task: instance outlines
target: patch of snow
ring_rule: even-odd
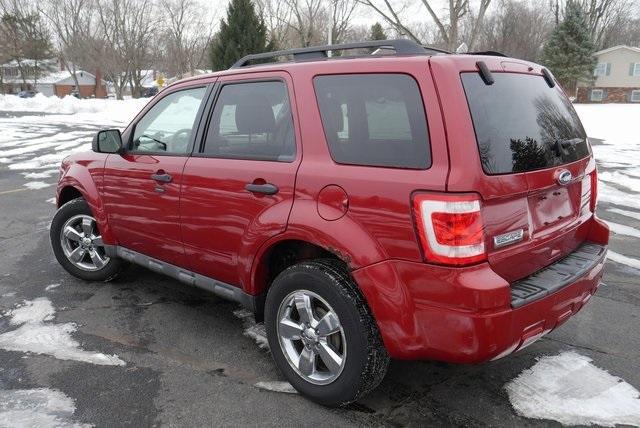
[[[48,199],[44,202],[50,203],[55,205],[56,203],[56,199],[57,198],[53,197]]]
[[[48,178],[55,175],[59,173],[59,169],[50,169],[52,170],[48,170],[41,172],[23,173],[24,177],[27,179],[41,179]]]
[[[640,425],[640,392],[629,384],[592,364],[592,359],[571,351],[554,356],[545,356],[539,359],[533,367],[524,371],[515,379],[508,383],[505,387],[512,405],[518,414],[529,418],[554,420],[566,425],[592,425],[613,426],[617,424]]]
[[[574,106],[584,126],[588,136],[594,138],[603,139],[607,144],[622,145],[628,145],[632,146],[640,143],[640,135],[637,131],[637,121],[640,116],[640,105],[636,104],[605,104],[601,105],[589,104],[576,104]]]
[[[24,186],[32,190],[36,190],[48,187],[52,185],[53,184],[43,182],[41,181],[31,181],[33,182],[28,182],[24,184]]]
[[[253,385],[257,388],[270,391],[285,393],[293,394],[297,394],[297,392],[290,383],[281,381],[268,381],[266,382],[259,382]]]
[[[598,200],[604,202],[610,203],[630,208],[639,209],[640,211],[640,198],[634,198],[628,193],[623,192],[612,186],[607,185],[603,182],[598,182]]]
[[[615,208],[608,208],[607,211],[618,214],[638,220],[640,220],[640,213],[632,211]]]
[[[74,400],[57,390],[45,388],[22,390],[0,390],[0,427],[46,427],[75,428],[88,427],[92,425],[75,423],[71,419],[76,409]]]
[[[634,192],[640,192],[640,178],[630,177],[636,172],[625,173],[623,169],[620,171],[606,171],[600,172],[598,176],[599,180],[617,184],[626,188]]]
[[[46,285],[45,291],[48,291],[58,287],[62,284],[58,283],[54,283],[47,286]]]
[[[607,258],[617,263],[623,264],[627,266],[635,269],[640,270],[640,260],[623,255],[613,251],[609,249],[607,253]]]
[[[616,234],[629,236],[633,237],[640,238],[640,231],[632,227],[620,224],[610,221],[606,221],[611,231]]]
[[[40,93],[31,98],[21,98],[9,95],[0,95],[0,111],[38,112],[50,114],[104,113],[108,114],[117,110],[130,109],[134,109],[138,112],[150,99],[134,99],[123,101],[104,99],[80,99],[70,96],[66,96],[62,99],[55,96],[46,96]]]
[[[91,352],[80,349],[80,344],[70,335],[77,330],[76,324],[72,323],[55,324],[46,322],[52,320],[56,312],[48,298],[38,298],[32,301],[27,301],[21,306],[9,311],[4,315],[12,317],[9,321],[11,325],[21,325],[17,329],[0,334],[0,348],[5,350],[50,355],[58,359],[80,361],[100,365],[126,365],[117,355],[107,355],[100,353]]]
[[[261,349],[269,350],[269,346],[264,325],[264,323],[256,323],[254,316],[252,313],[244,309],[240,309],[233,312],[235,316],[243,321],[244,330],[243,334],[248,337],[254,340]]]
[[[20,305],[4,314],[11,317],[10,322],[11,325],[18,325],[28,323],[38,323],[52,320],[55,314],[55,310],[51,302],[45,298],[39,298],[32,301],[25,301],[23,305]]]

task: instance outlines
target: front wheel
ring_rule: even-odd
[[[388,367],[389,357],[382,343],[376,324],[355,284],[344,267],[334,260],[319,260],[300,263],[285,270],[275,279],[267,295],[265,310],[265,322],[272,355],[278,367],[290,383],[304,396],[323,405],[332,406],[344,405],[356,400],[372,390],[382,381]]]
[[[50,234],[51,243],[55,257],[63,268],[73,275],[81,279],[91,281],[107,281],[115,277],[121,270],[123,266],[123,261],[117,258],[107,256],[102,238],[95,219],[89,206],[84,199],[79,198],[68,202],[58,209],[51,223]]]

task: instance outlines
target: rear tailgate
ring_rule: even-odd
[[[590,194],[591,176],[595,168],[583,128],[570,102],[558,87],[549,88],[538,65],[495,57],[457,57],[450,59],[440,57],[432,59],[432,72],[439,89],[446,86],[448,97],[440,97],[447,126],[451,168],[447,190],[454,192],[479,192],[483,200],[482,216],[485,228],[485,246],[489,263],[497,273],[512,282],[538,271],[575,250],[587,237],[586,223],[591,216]],[[478,73],[477,61],[485,62],[495,82],[487,86]]]

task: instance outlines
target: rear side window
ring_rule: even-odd
[[[265,82],[236,83],[223,86],[216,102],[208,130],[203,153],[210,156],[225,158],[290,162],[294,160],[296,148],[292,115],[285,83],[281,81],[269,81]]]
[[[475,130],[481,160],[484,171],[488,174],[499,174],[523,172],[552,167],[572,162],[584,158],[590,154],[585,132],[571,103],[558,87],[550,88],[542,76],[508,73],[492,73],[496,83],[486,86],[479,74],[474,72],[461,75]]]
[[[359,165],[417,169],[427,169],[431,164],[429,140],[424,108],[418,86],[413,78],[402,74],[360,74],[346,75],[319,76],[313,80],[326,138],[332,158],[338,163]]]

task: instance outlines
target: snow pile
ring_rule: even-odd
[[[54,317],[55,311],[49,299],[45,298],[38,298],[32,301],[25,301],[23,305],[4,314],[11,317],[9,323],[13,325],[20,325],[17,329],[4,333],[0,335],[0,349],[49,355],[62,360],[72,360],[101,365],[126,365],[123,361],[115,355],[107,355],[100,353],[91,352],[80,349],[80,344],[70,336],[77,329],[75,323],[65,323],[61,324],[49,323]]]
[[[505,386],[511,403],[518,414],[530,418],[555,420],[566,425],[592,425],[613,426],[617,424],[640,425],[640,392],[629,384],[592,364],[591,359],[574,352],[564,352],[559,355],[542,357],[533,367],[524,371],[515,379]]]
[[[256,388],[275,392],[288,393],[292,394],[296,394],[297,392],[290,383],[281,381],[269,381],[267,382],[259,382],[254,385]]]
[[[584,126],[588,136],[594,138],[603,139],[609,144],[633,146],[640,143],[640,133],[638,133],[638,119],[640,116],[640,104],[576,104],[574,106]]]
[[[74,401],[63,393],[57,390],[42,388],[25,390],[0,390],[0,427],[43,427],[47,426],[64,428],[89,427],[90,425],[74,423],[70,420],[76,409]]]
[[[269,350],[269,346],[266,334],[264,323],[256,323],[253,313],[250,312],[245,309],[240,309],[233,312],[235,316],[243,321],[244,329],[244,335],[254,340],[261,349]]]
[[[70,96],[66,96],[62,99],[55,96],[48,97],[40,93],[31,98],[21,98],[14,95],[0,95],[0,111],[27,112],[34,112],[52,114],[100,113],[109,114],[114,113],[120,115],[123,113],[131,117],[141,109],[150,99],[111,100],[109,99],[80,99]]]

